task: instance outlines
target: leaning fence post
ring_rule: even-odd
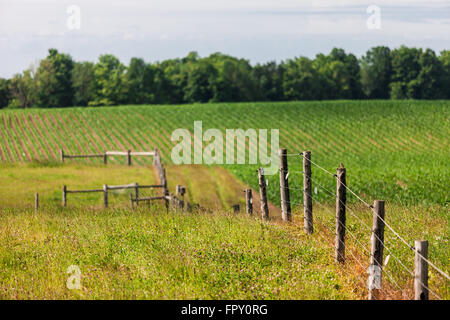
[[[64,162],[64,153],[63,149],[60,149],[60,156],[61,162]]]
[[[67,188],[64,184],[62,192],[62,206],[65,207],[66,207],[66,200],[67,192]]]
[[[252,189],[247,189],[243,192],[245,192],[246,204],[246,212],[248,215],[252,215],[253,211],[253,206],[252,193]]]
[[[336,202],[336,227],[335,244],[335,257],[336,261],[341,262],[345,262],[345,246],[346,212],[346,169],[342,167],[337,168],[337,179]]]
[[[130,208],[133,209],[134,209],[133,202],[133,198],[132,193],[129,193]]]
[[[108,187],[105,183],[105,185],[103,185],[104,197],[104,207],[107,208],[108,206]]]
[[[428,259],[428,241],[423,241],[415,240],[415,263],[414,284],[415,300],[429,300],[428,279],[428,262],[424,259]]]
[[[130,166],[131,164],[131,150],[127,150],[127,165]]]
[[[38,212],[39,208],[39,194],[37,193],[35,193],[35,212]]]
[[[264,169],[259,167],[258,171],[259,183],[260,193],[261,209],[262,219],[267,220],[269,219],[269,212],[267,200],[266,186],[266,182],[264,174]]]
[[[291,221],[291,210],[290,199],[288,179],[288,172],[287,153],[287,149],[279,149],[280,163],[280,191],[281,197],[282,219],[284,221]]]
[[[304,191],[303,196],[304,218],[304,228],[307,234],[313,234],[313,226],[312,203],[312,191],[311,168],[311,151],[305,151],[301,154],[303,154],[303,179]]]
[[[137,182],[134,183],[135,187],[134,189],[135,191],[135,199],[138,199],[139,197],[139,187]]]
[[[384,221],[385,213],[385,201],[381,200],[375,200],[373,207],[373,226],[371,238],[371,254],[369,272],[369,289],[368,300],[378,300],[379,296],[379,291],[381,288],[381,274],[383,262],[384,234],[384,229],[385,225]]]

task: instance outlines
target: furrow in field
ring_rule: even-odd
[[[14,137],[15,142],[15,146],[19,144],[21,148],[21,152],[19,148],[18,152],[22,157],[22,161],[26,161],[24,160],[30,161],[32,160],[31,156],[28,151],[25,145],[25,144],[17,130],[13,120],[11,115],[11,117],[9,117],[9,125],[11,129],[11,131]]]
[[[57,146],[58,152],[60,148],[61,149],[66,151],[66,152],[70,150],[66,144],[65,141],[67,140],[63,138],[60,136],[61,132],[58,127],[56,127],[52,126],[56,123],[50,121],[50,120],[45,114],[41,114],[40,118],[44,119],[43,120],[44,126],[43,126],[47,132],[58,133],[54,135],[55,142]]]
[[[47,137],[43,136],[40,132],[38,128],[36,128],[32,123],[30,126],[30,124],[25,115],[26,114],[22,114],[23,127],[23,131],[24,131],[26,135],[28,131],[29,135],[27,136],[33,141],[32,144],[34,150],[34,146],[36,146],[38,151],[39,151],[39,158],[42,157],[48,160],[52,157],[50,151],[51,149],[46,142],[47,141]]]
[[[7,161],[14,162],[14,157],[8,144],[9,144],[5,135],[4,134],[4,128],[2,127],[0,131],[1,139],[2,139],[1,150],[3,157],[3,158],[5,162]],[[6,152],[5,150],[6,148]]]
[[[114,117],[114,123],[112,118],[111,122],[116,124],[118,134],[119,134],[129,147],[130,150],[135,151],[142,151],[142,146],[138,140],[134,133],[135,129],[134,125],[128,126],[124,125],[127,118],[127,113],[124,114],[120,110],[117,110],[117,115],[123,114],[118,118]],[[132,163],[136,163],[142,165],[145,160],[140,157],[132,157]]]
[[[121,122],[120,126],[123,131],[127,133],[127,134],[130,138],[131,139],[136,142],[135,152],[136,151],[153,151],[154,148],[150,147],[142,138],[140,133],[139,135],[138,129],[133,125],[129,129],[129,131]],[[135,120],[134,122],[128,113],[124,113],[121,109],[119,112],[123,115],[124,123],[128,124],[135,124]],[[139,158],[135,157],[136,161],[140,163],[144,164],[149,162],[148,159]]]
[[[39,148],[38,143],[34,138],[30,128],[25,128],[22,124],[20,120],[18,115],[16,114],[14,117],[15,123],[16,121],[17,132],[20,132],[21,138],[22,136],[24,140],[28,150],[32,159],[39,160],[41,159],[41,154],[36,147]]]
[[[116,147],[113,140],[106,133],[101,126],[97,124],[96,126],[93,125],[91,121],[92,116],[93,118],[92,113],[86,113],[88,112],[80,114],[80,118],[82,122],[84,125],[95,138],[96,140],[100,142],[104,149],[104,151],[115,151]],[[94,117],[98,120],[96,116]]]
[[[113,143],[115,151],[124,151],[128,150],[117,136],[111,131],[115,128],[112,128],[111,123],[104,115],[102,116],[98,115],[98,119],[101,123],[101,125],[100,126],[105,133],[108,137]],[[124,159],[121,159],[124,157],[119,156],[117,157],[110,157],[115,161],[119,163],[124,163]]]
[[[64,152],[67,154],[79,154],[81,149],[81,147],[78,142],[73,136],[73,134],[68,133],[67,130],[66,126],[61,124],[57,118],[55,114],[51,113],[48,114],[50,122],[54,127],[55,127],[57,131],[61,141],[65,141],[67,144],[65,148],[64,147]]]
[[[66,118],[66,119],[62,117],[61,113],[57,113],[55,117],[56,117],[56,120],[62,125],[60,126],[64,128],[67,135],[67,136],[71,138],[69,139],[75,142],[77,149],[77,154],[84,154],[92,152],[90,148],[89,143],[84,139],[82,139],[86,141],[81,141],[79,132],[75,131],[70,120]],[[84,159],[80,161],[87,162],[92,162],[93,159]]]
[[[153,122],[153,123],[157,123],[157,126],[151,126],[152,130],[153,136],[157,138],[155,139],[158,143],[157,147],[161,152],[161,154],[162,160],[168,161],[166,160],[170,158],[171,150],[170,152],[171,147],[169,145],[167,137],[168,134],[158,121],[157,122],[156,118],[152,118]],[[145,119],[142,115],[142,121]],[[161,132],[165,132],[166,134],[165,135]]]
[[[2,115],[2,120],[4,127],[5,131],[4,129],[5,140],[8,144],[10,148],[11,153],[10,153],[12,161],[16,161],[23,162],[23,156],[18,149],[13,137],[12,138],[11,125],[8,125],[8,119],[10,123],[10,118],[5,115]]]
[[[85,131],[83,126],[77,120],[76,112],[67,113],[63,114],[65,118],[66,122],[71,130],[78,138],[81,144],[85,146],[85,149],[81,152],[84,154],[94,154],[98,153],[96,145],[94,141],[92,141],[92,137]],[[98,158],[88,158],[87,161],[91,163],[98,164],[101,160]]]
[[[77,128],[79,130],[78,133],[87,138],[89,147],[90,147],[91,152],[96,154],[99,153],[103,153],[104,150],[101,150],[101,148],[97,139],[93,139],[92,134],[88,131],[84,125],[79,119],[78,115],[80,114],[78,113],[73,113],[71,119],[71,120]]]
[[[44,140],[52,155],[53,159],[58,160],[57,150],[59,150],[59,146],[56,142],[54,138],[53,133],[50,133],[44,123],[41,116],[39,115],[34,115],[34,118],[30,113],[29,118],[30,121],[36,129],[39,128],[41,136]],[[52,146],[50,146],[47,142],[47,138],[48,140]]]

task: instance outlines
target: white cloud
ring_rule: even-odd
[[[217,51],[239,54],[253,60],[284,58],[289,55],[310,54],[311,50],[322,50],[332,45],[339,45],[350,51],[361,51],[362,38],[366,47],[381,44],[400,44],[428,46],[436,50],[442,49],[450,38],[450,5],[448,0],[332,0],[154,0],[150,1],[88,0],[1,0],[0,5],[0,59],[9,62],[0,68],[1,76],[8,76],[23,69],[32,59],[45,57],[47,47],[56,47],[76,55],[78,50],[84,52],[81,59],[93,59],[103,52],[115,52],[124,60],[133,55],[145,55],[144,58],[165,58],[186,53],[191,50],[202,50],[206,54]],[[381,7],[382,30],[367,30],[366,25],[367,16],[366,9],[371,3]],[[67,30],[67,7],[74,4],[81,8],[81,30]]]

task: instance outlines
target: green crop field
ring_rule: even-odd
[[[193,132],[194,120],[203,121],[203,131],[209,128],[216,128],[224,132],[228,128],[280,129],[280,147],[287,148],[289,154],[308,149],[312,151],[312,159],[328,170],[334,172],[339,163],[343,162],[348,172],[348,184],[370,200],[376,198],[391,200],[404,204],[417,203],[445,205],[448,201],[448,191],[450,187],[450,170],[448,163],[450,156],[450,101],[334,101],[326,102],[253,103],[164,106],[128,106],[93,108],[78,108],[14,111],[6,110],[0,111],[1,159],[5,162],[22,162],[34,159],[44,160],[58,160],[60,148],[69,154],[95,153],[110,150],[152,150],[155,146],[162,151],[164,163],[169,163],[172,146],[171,133],[178,128],[186,128]],[[313,182],[318,188],[317,198],[322,201],[328,200],[328,194],[325,190],[334,188],[334,180],[313,166]],[[227,165],[229,169],[244,182],[257,188],[256,165]],[[294,198],[299,198],[301,192],[294,190],[300,186],[301,174],[301,157],[291,157],[288,162],[292,172],[290,182]],[[278,181],[270,178],[269,197],[275,204],[279,202]],[[126,163],[124,157],[112,161]],[[138,164],[151,160],[135,159]],[[99,159],[90,159],[91,163],[98,163]]]
[[[311,149],[313,161],[333,174],[341,162],[347,167],[347,185],[369,204],[375,199],[387,200],[386,220],[411,245],[417,238],[430,241],[430,259],[445,272],[450,273],[449,227],[450,153],[450,101],[326,101],[315,102],[208,104],[169,106],[128,106],[87,108],[0,110],[0,180],[0,244],[0,298],[314,298],[327,299],[364,298],[369,255],[363,247],[370,245],[371,212],[350,193],[347,220],[347,263],[342,267],[333,262],[335,178],[313,164],[312,171],[315,229],[313,237],[302,232],[302,158],[296,153]],[[289,181],[294,212],[292,224],[268,223],[231,214],[231,204],[244,204],[243,189],[248,185],[255,190],[255,212],[259,215],[257,165],[171,165],[172,132],[179,127],[194,132],[194,120],[203,122],[203,132],[214,127],[225,134],[225,129],[280,129],[280,147],[289,150]],[[127,193],[112,194],[112,208],[103,210],[101,195],[70,195],[67,209],[61,210],[61,187],[64,183],[73,188],[99,188],[102,184],[151,183],[158,181],[151,165],[151,158],[133,157],[133,167],[124,166],[126,157],[109,158],[107,167],[103,166],[101,158],[85,160],[66,160],[65,164],[59,163],[59,149],[68,154],[101,153],[106,150],[124,150],[147,151],[157,147],[167,168],[169,188],[173,193],[176,184],[187,185],[189,200],[215,210],[209,213],[182,216],[156,208],[147,216],[144,208],[134,211],[128,210]],[[414,268],[414,254],[389,230],[385,232],[385,255],[390,261],[385,267],[384,298],[412,298],[412,278],[408,271]],[[65,270],[69,264],[78,264],[87,273],[82,291],[68,291],[65,287]],[[267,176],[271,215],[279,216],[280,195],[278,175]],[[430,268],[430,289],[445,299],[450,298],[450,287],[444,278]],[[42,210],[39,214],[32,211],[34,191],[40,193]],[[34,269],[40,282],[30,281]],[[156,289],[158,282],[168,283],[164,289]],[[166,230],[163,237],[157,237],[159,230]],[[205,266],[204,273],[198,273],[199,266]],[[187,247],[201,243],[196,250]]]

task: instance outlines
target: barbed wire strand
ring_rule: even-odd
[[[450,276],[440,269],[436,265],[426,258],[412,246],[396,231],[381,217],[374,211],[373,206],[369,204],[352,190],[346,184],[342,183],[344,187],[352,193],[356,198],[362,202],[375,213],[380,220],[393,232],[395,236],[401,240],[408,248],[414,251],[425,261],[433,268],[450,282]],[[299,155],[306,159],[311,163],[325,172],[335,177],[337,176],[316,163],[309,159],[305,158],[301,152]]]

